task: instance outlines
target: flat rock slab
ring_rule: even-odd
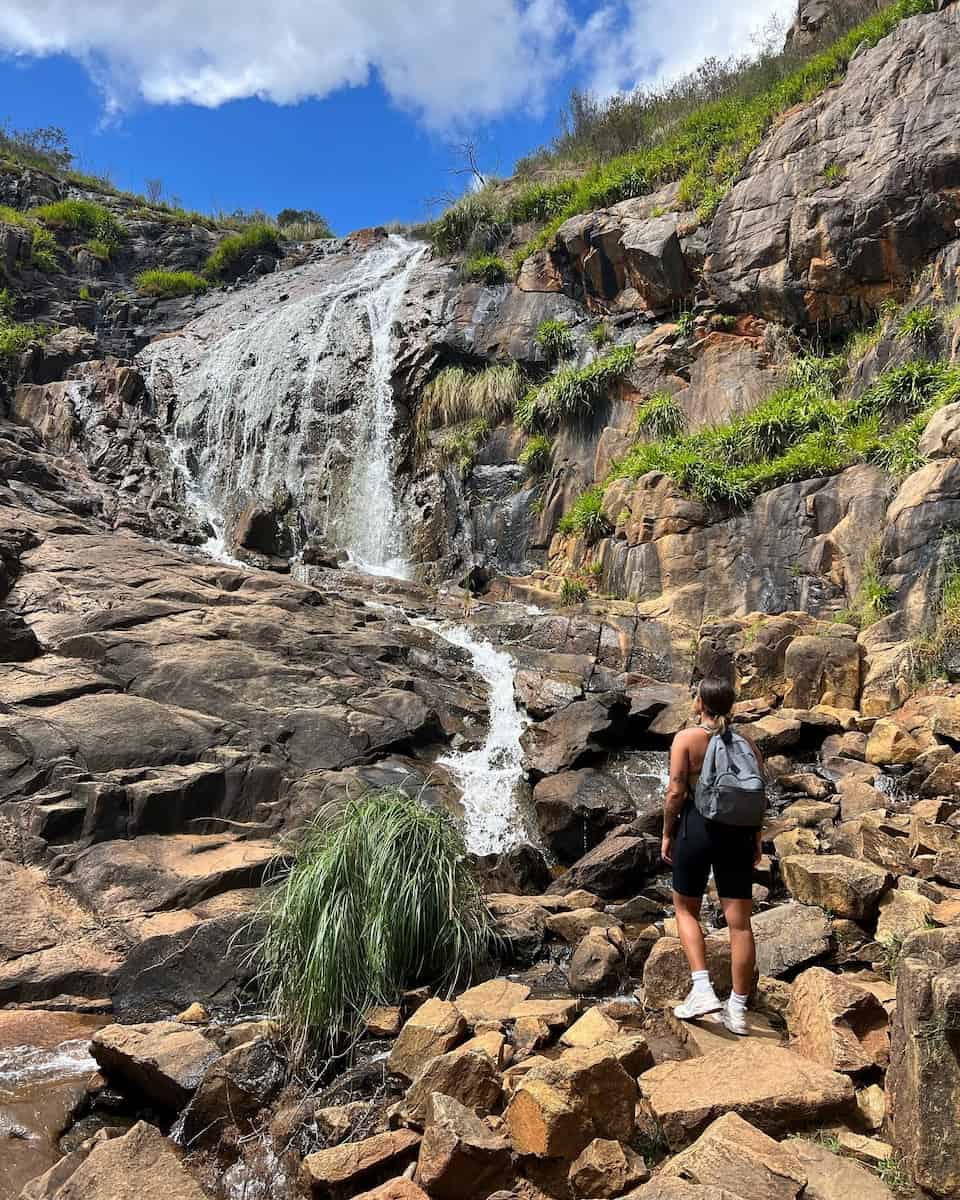
[[[665,1014],[665,1019],[670,1029],[693,1055],[706,1055],[718,1050],[741,1044],[741,1039],[735,1034],[729,1032],[723,1024],[719,1014],[710,1014],[695,1021],[681,1021],[668,1010]],[[749,1010],[747,1014],[747,1026],[751,1037],[778,1045],[783,1041],[783,1034],[775,1028],[768,1017],[754,1010]]]
[[[749,1040],[690,1060],[662,1063],[640,1076],[639,1085],[673,1150],[681,1148],[694,1139],[711,1121],[728,1112],[737,1113],[770,1135],[782,1135],[796,1128],[841,1115],[854,1106],[854,1088],[849,1079],[779,1046]]]
[[[789,1146],[800,1162],[807,1177],[807,1187],[803,1195],[805,1200],[894,1200],[894,1195],[875,1173],[849,1158],[836,1155],[824,1146],[804,1139],[794,1139]]]
[[[665,1165],[663,1173],[703,1185],[728,1189],[742,1200],[797,1200],[804,1195],[806,1176],[800,1162],[789,1144],[780,1144],[734,1113],[729,1113],[715,1120],[692,1145]]]
[[[154,1024],[124,1026],[112,1025],[100,1030],[93,1038],[90,1050],[105,1076],[123,1091],[129,1091],[169,1110],[179,1110],[188,1102],[207,1070],[220,1056],[219,1048],[193,1027],[173,1022],[158,1022]]]
[[[875,915],[881,897],[890,885],[891,880],[888,873],[876,865],[841,855],[820,855],[804,854],[785,858],[781,864],[784,880],[792,895],[803,904],[815,905],[852,920],[866,920]]]
[[[302,1183],[316,1197],[335,1197],[348,1195],[355,1186],[379,1171],[391,1168],[402,1170],[404,1161],[414,1161],[421,1142],[421,1136],[409,1130],[398,1130],[376,1135],[359,1142],[340,1145],[308,1155],[303,1161],[301,1177]]]

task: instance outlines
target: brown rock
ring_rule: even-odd
[[[630,1142],[634,1129],[637,1088],[635,1082],[620,1063],[608,1044],[566,1050],[558,1059],[533,1068],[522,1077],[504,1114],[515,1150],[520,1154],[574,1160],[591,1140],[598,1137],[624,1142]]]
[[[757,950],[757,968],[761,975],[778,977],[791,973],[797,968],[827,954],[831,948],[831,927],[829,918],[823,910],[812,905],[786,904],[756,914],[752,921]]]
[[[932,920],[937,905],[923,895],[894,888],[881,899],[876,932],[877,940],[881,942],[893,939],[902,939],[909,934],[927,927]]]
[[[550,893],[564,893],[576,888],[583,888],[607,900],[621,899],[635,894],[645,878],[659,866],[659,840],[646,836],[634,836],[622,834],[608,836],[591,851],[571,866],[565,874],[551,886]]]
[[[869,811],[878,810],[885,811],[888,805],[887,798],[874,787],[855,777],[847,777],[838,781],[837,788],[840,798],[842,820],[849,821],[856,818]]]
[[[547,919],[547,926],[550,931],[570,945],[576,945],[595,928],[604,929],[611,927],[621,928],[621,922],[608,914],[592,908],[588,908],[549,915]]]
[[[785,706],[793,708],[810,708],[818,704],[839,708],[854,709],[858,707],[860,692],[860,648],[855,639],[838,636],[801,636],[793,639],[786,651],[784,672],[787,679],[787,689],[784,700]]]
[[[803,904],[816,905],[840,916],[858,920],[868,920],[876,913],[881,896],[888,889],[890,878],[887,872],[874,865],[833,854],[820,856],[801,855],[785,858],[781,864],[784,880],[792,895]]]
[[[866,752],[866,762],[881,766],[906,765],[912,764],[924,748],[901,726],[892,720],[882,719],[876,722],[868,737]]]
[[[591,1142],[571,1165],[569,1173],[569,1181],[575,1197],[608,1200],[622,1196],[630,1189],[646,1181],[650,1174],[643,1160],[635,1151],[615,1141],[598,1138]]]
[[[781,813],[781,819],[795,820],[800,827],[816,829],[826,822],[832,822],[837,814],[837,805],[825,802],[815,802],[805,800],[788,805]]]
[[[411,1079],[415,1078],[428,1060],[452,1049],[465,1038],[467,1031],[467,1022],[458,1007],[452,1003],[438,999],[431,999],[416,1010],[403,1027],[390,1053],[388,1064],[390,1070]]]
[[[353,1200],[429,1200],[426,1193],[411,1180],[402,1177],[390,1181],[372,1190],[357,1196]]]
[[[726,1049],[683,1062],[664,1062],[643,1074],[639,1081],[642,1093],[662,1127],[670,1148],[678,1149],[690,1142],[716,1117],[732,1111],[774,1136],[839,1114],[854,1106],[854,1092],[850,1079],[785,1049],[747,1040]]]
[[[484,1200],[499,1187],[507,1184],[510,1176],[511,1156],[509,1144],[504,1137],[494,1133],[471,1111],[450,1097],[435,1093],[431,1098],[427,1122],[418,1160],[417,1180],[432,1196],[442,1200]]]
[[[301,1170],[301,1184],[313,1195],[322,1198],[348,1196],[366,1179],[383,1171],[401,1169],[404,1163],[414,1161],[421,1141],[420,1135],[408,1130],[398,1130],[377,1135],[356,1143],[348,1143],[313,1153],[304,1159]]]
[[[568,982],[571,992],[577,995],[595,995],[615,990],[624,972],[626,963],[626,945],[618,924],[611,929],[594,928],[584,937],[575,950],[568,969]],[[613,934],[620,934],[616,939]]]
[[[781,775],[778,780],[779,785],[787,792],[801,792],[809,798],[816,801],[826,800],[834,791],[832,785],[822,777],[811,772],[797,773],[789,772]]]
[[[884,1162],[888,1162],[895,1157],[894,1149],[890,1144],[879,1139],[860,1134],[847,1129],[840,1129],[837,1133],[837,1140],[842,1153],[850,1155],[875,1168]]]
[[[645,1003],[652,1008],[663,1008],[683,1000],[690,988],[690,969],[678,938],[664,937],[655,944],[645,964],[643,976],[643,994]],[[731,987],[729,938],[721,934],[711,934],[706,937],[707,963],[715,987],[721,995]]]
[[[487,1115],[495,1110],[500,1102],[502,1093],[502,1081],[498,1064],[485,1049],[467,1045],[429,1060],[415,1079],[403,1102],[404,1117],[412,1124],[422,1126],[426,1119],[431,1095],[438,1092],[457,1100],[480,1116]]]
[[[91,1044],[91,1052],[106,1077],[122,1089],[130,1090],[167,1109],[178,1111],[186,1105],[209,1067],[220,1057],[220,1049],[195,1028],[171,1022],[127,1026],[113,1025],[96,1032]]]
[[[873,1172],[867,1170],[858,1163],[834,1153],[825,1146],[809,1140],[798,1138],[790,1142],[790,1149],[799,1161],[807,1179],[807,1187],[803,1194],[804,1200],[894,1200],[893,1194]]]
[[[796,1200],[803,1195],[807,1177],[789,1143],[780,1144],[731,1111],[715,1120],[692,1145],[667,1163],[663,1169],[665,1175],[681,1178],[705,1186],[720,1187],[745,1200]]]
[[[804,828],[798,827],[776,835],[773,839],[774,851],[780,860],[799,855],[816,855],[821,847],[820,837],[813,830]]]
[[[528,986],[503,979],[494,979],[472,988],[457,997],[456,1006],[469,1025],[474,1026],[481,1021],[508,1020],[513,1017],[515,1007],[530,996],[531,990]]]
[[[619,1035],[620,1029],[618,1023],[605,1014],[599,1007],[591,1008],[560,1036],[560,1040],[563,1045],[572,1047],[577,1046],[589,1047],[615,1039]]]
[[[367,1011],[364,1016],[364,1024],[366,1032],[372,1037],[379,1038],[394,1038],[400,1033],[402,1026],[402,1015],[400,1007],[376,1007]]]
[[[882,1005],[873,994],[822,968],[814,967],[801,974],[794,982],[787,1021],[792,1047],[801,1054],[835,1071],[853,1074],[879,1067],[885,1068],[889,1059],[889,1040],[887,1015]]]
[[[263,1109],[282,1086],[285,1075],[285,1067],[274,1045],[266,1038],[259,1038],[228,1051],[209,1068],[183,1114],[184,1145],[196,1146],[202,1141],[214,1141],[221,1137],[225,1125],[246,1123]]]

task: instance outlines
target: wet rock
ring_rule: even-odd
[[[590,930],[577,946],[572,957],[568,971],[568,981],[571,992],[577,995],[595,995],[615,990],[626,967],[626,942],[618,925],[607,929],[597,927]]]
[[[124,1026],[111,1025],[95,1034],[91,1044],[91,1052],[105,1076],[123,1090],[128,1091],[168,1110],[179,1111],[190,1100],[207,1071],[220,1056],[218,1047],[195,1028],[171,1022],[159,1022],[154,1024]]]
[[[549,889],[549,893],[563,893],[580,887],[610,901],[634,894],[639,883],[656,868],[659,862],[659,841],[648,836],[611,835],[575,863]]]
[[[591,767],[565,772],[541,780],[535,787],[533,797],[539,831],[554,854],[563,862],[573,862],[595,846],[615,827],[631,820],[635,814],[629,795],[608,773]]]
[[[433,998],[419,1008],[404,1025],[390,1053],[388,1064],[390,1070],[409,1079],[415,1079],[427,1061],[452,1049],[466,1038],[467,1023],[460,1011],[453,1003]]]
[[[417,1181],[437,1200],[484,1200],[499,1187],[507,1184],[511,1176],[511,1151],[506,1138],[491,1131],[474,1113],[452,1098],[434,1093],[431,1100],[417,1167]]]
[[[519,895],[540,895],[551,883],[553,876],[542,851],[528,843],[523,843],[497,855],[477,856],[474,861],[477,876],[485,892]]]
[[[872,993],[822,968],[815,967],[802,973],[794,982],[787,1018],[792,1047],[806,1057],[836,1071],[852,1075],[878,1068],[885,1069],[889,1059],[889,1040],[887,1015],[883,1007]]]
[[[623,702],[615,696],[591,697],[570,704],[546,720],[530,727],[523,739],[527,767],[535,777],[551,775],[574,767],[586,756],[596,753],[602,746],[603,736],[614,736],[618,722],[622,720],[626,709]]]
[[[505,1118],[514,1148],[519,1154],[573,1161],[595,1137],[629,1143],[634,1130],[637,1087],[607,1044],[590,1048],[576,1048],[565,1051],[558,1059],[532,1068],[522,1077],[506,1109]]]
[[[805,1194],[806,1174],[790,1143],[780,1144],[734,1113],[728,1113],[715,1120],[693,1144],[666,1164],[662,1172],[667,1176],[686,1180],[705,1187],[716,1187],[746,1200],[796,1200]]]
[[[670,1147],[677,1150],[696,1138],[713,1119],[729,1112],[736,1113],[773,1137],[813,1123],[820,1123],[843,1114],[854,1105],[854,1092],[850,1079],[785,1049],[749,1039],[729,1048],[683,1062],[664,1062],[641,1075],[639,1082],[642,1094],[660,1124]]]
[[[550,932],[569,944],[575,945],[594,929],[621,928],[621,923],[614,917],[605,912],[592,908],[586,908],[552,914],[547,917],[547,927]]]
[[[889,886],[890,878],[886,871],[870,863],[859,862],[841,855],[800,855],[786,858],[780,863],[785,882],[792,895],[803,904],[816,905],[840,916],[858,920],[870,919],[876,913],[880,899]]]
[[[399,1130],[378,1135],[355,1143],[347,1143],[308,1155],[303,1161],[301,1172],[301,1185],[315,1197],[334,1200],[354,1194],[355,1189],[373,1176],[402,1168],[405,1163],[414,1161],[421,1142],[420,1135],[408,1130]]]
[[[917,1185],[940,1198],[960,1193],[960,1130],[953,1115],[960,1100],[960,1067],[956,1051],[956,1030],[960,1008],[960,927],[912,934],[903,945],[897,971],[897,1003],[892,1025],[890,1066],[885,1079],[892,1134],[902,1161]]]
[[[183,1129],[187,1144],[192,1146],[202,1142],[219,1140],[226,1125],[235,1124],[242,1127],[260,1112],[281,1088],[285,1074],[285,1067],[274,1045],[265,1038],[258,1038],[228,1052],[208,1069],[184,1113]]]
[[[641,1157],[629,1147],[618,1142],[597,1138],[588,1145],[570,1167],[569,1180],[575,1197],[603,1200],[622,1196],[629,1190],[646,1181],[650,1173]]]

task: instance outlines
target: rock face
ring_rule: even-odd
[[[302,1183],[316,1197],[335,1197],[347,1194],[372,1175],[393,1168],[402,1168],[405,1162],[415,1158],[421,1140],[419,1135],[407,1130],[401,1130],[377,1135],[360,1142],[347,1144],[316,1152],[303,1160]]]
[[[951,182],[958,170],[958,149],[950,127],[957,100],[955,73],[949,67],[960,45],[960,31],[955,12],[905,21],[876,47],[855,56],[841,85],[785,118],[752,156],[742,177],[725,198],[711,228],[705,274],[710,290],[726,304],[790,322],[810,323],[825,319],[853,322],[910,275],[912,263],[944,244],[959,213]],[[909,145],[906,158],[899,147]]]
[[[894,1140],[916,1184],[939,1197],[950,1197],[960,1192],[960,1144],[957,1124],[953,1117],[960,1094],[960,1075],[955,1046],[956,1015],[960,1008],[957,971],[960,964],[960,929],[947,929],[915,933],[904,942],[897,977],[897,1005],[892,1028],[890,1067],[886,1084]]]

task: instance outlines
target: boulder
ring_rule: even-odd
[[[412,1125],[422,1127],[426,1120],[432,1095],[440,1093],[457,1100],[477,1114],[485,1116],[497,1109],[502,1096],[502,1079],[498,1063],[485,1048],[468,1044],[428,1060],[409,1088],[403,1103],[404,1118]]]
[[[595,995],[615,990],[626,968],[627,944],[618,925],[607,929],[598,927],[590,930],[576,947],[568,969],[568,981],[570,989],[575,995]]]
[[[614,1200],[648,1179],[650,1174],[642,1158],[630,1148],[616,1141],[598,1138],[588,1144],[571,1166],[569,1172],[569,1180],[574,1196],[578,1198],[596,1198],[600,1200]]]
[[[194,1027],[173,1022],[159,1022],[129,1026],[111,1025],[97,1032],[91,1042],[91,1052],[104,1075],[121,1090],[130,1092],[168,1110],[178,1111],[184,1107],[198,1087],[207,1071],[221,1055],[217,1046]]]
[[[643,974],[643,995],[645,1004],[651,1008],[663,1008],[682,1001],[690,990],[690,969],[678,938],[662,937],[654,945],[645,963]],[[707,964],[715,987],[721,995],[732,987],[729,936],[716,933],[706,936]]]
[[[350,1143],[318,1151],[304,1158],[301,1169],[301,1184],[311,1195],[327,1200],[334,1200],[356,1194],[356,1188],[372,1176],[401,1169],[407,1163],[415,1160],[421,1140],[420,1135],[409,1130],[397,1130],[376,1135],[360,1142]]]
[[[818,704],[839,708],[855,709],[859,706],[860,684],[860,648],[855,639],[839,636],[799,636],[792,640],[786,650],[784,673],[788,684],[783,704],[791,708],[810,708]]]
[[[639,886],[659,865],[660,841],[648,836],[613,835],[608,837],[573,865],[549,888],[549,893],[564,893],[579,887],[608,900],[622,899],[634,894]]]
[[[436,1093],[431,1097],[427,1121],[417,1166],[417,1181],[437,1200],[484,1200],[499,1187],[506,1186],[510,1179],[511,1155],[509,1143],[503,1136],[492,1132],[474,1113],[452,1098]]]
[[[932,900],[918,893],[895,888],[886,894],[880,902],[876,934],[878,942],[901,940],[916,931],[926,928],[932,923],[936,906]]]
[[[923,746],[905,729],[901,725],[890,719],[881,719],[876,722],[868,737],[865,757],[868,763],[884,767],[911,765],[923,751]]]
[[[663,1168],[664,1175],[689,1181],[705,1187],[721,1188],[743,1200],[797,1200],[805,1194],[806,1175],[790,1143],[780,1144],[731,1111],[713,1121],[693,1144],[669,1161]]]
[[[546,922],[548,930],[565,942],[575,946],[594,929],[621,929],[621,921],[603,911],[590,908],[567,911],[549,915]]]
[[[574,1160],[593,1139],[600,1138],[629,1143],[634,1132],[637,1085],[608,1043],[588,1048],[568,1049],[557,1059],[532,1068],[522,1077],[506,1109],[505,1118],[515,1150],[521,1155]]]
[[[789,1143],[789,1148],[798,1160],[807,1179],[806,1189],[803,1193],[803,1200],[894,1200],[894,1195],[875,1173],[866,1169],[858,1163],[835,1153],[822,1144],[802,1138],[796,1138]]]
[[[494,1021],[506,1021],[513,1017],[516,1006],[527,1000],[531,993],[531,988],[527,985],[504,979],[494,979],[467,990],[456,998],[456,1007],[470,1026],[475,1027],[479,1022]]]
[[[887,872],[871,863],[860,862],[840,855],[799,855],[785,858],[781,863],[783,878],[791,894],[803,904],[816,905],[840,916],[857,920],[869,920],[876,913],[880,899],[890,885],[890,878]]]
[[[607,773],[591,767],[543,778],[534,788],[533,799],[538,828],[550,850],[563,862],[572,863],[594,847],[616,826],[630,821],[635,814],[629,794]]]
[[[829,918],[823,910],[812,905],[786,904],[755,914],[752,921],[757,950],[757,969],[761,975],[779,977],[790,974],[797,968],[826,955],[831,950],[831,926]]]
[[[391,1071],[411,1079],[415,1078],[429,1059],[447,1052],[464,1040],[467,1034],[467,1023],[459,1009],[452,1003],[437,999],[430,999],[413,1013],[403,1027],[391,1051],[387,1064]]]
[[[898,964],[896,1009],[892,1024],[890,1065],[886,1078],[889,1127],[903,1163],[918,1186],[941,1198],[960,1195],[960,1127],[956,1119],[960,1098],[960,1063],[955,1046],[960,1015],[960,927],[914,933],[904,942]]]
[[[123,1136],[98,1142],[80,1164],[52,1194],[49,1200],[204,1200],[204,1193],[184,1166],[176,1149],[155,1127],[140,1121]]]
[[[680,1062],[664,1062],[641,1075],[639,1082],[642,1094],[662,1128],[668,1145],[676,1151],[699,1135],[716,1117],[733,1111],[774,1137],[813,1123],[822,1123],[849,1111],[854,1104],[854,1090],[850,1079],[784,1048],[747,1040],[704,1056]]]
[[[617,1039],[621,1027],[599,1007],[592,1007],[560,1036],[561,1045],[573,1047],[579,1046],[588,1047]]]
[[[870,811],[886,811],[888,799],[874,787],[862,780],[852,776],[839,779],[837,786],[841,807],[841,816],[844,821],[852,820]]]
[[[355,1197],[354,1200],[429,1200],[427,1194],[411,1180],[404,1177],[400,1177]]]
[[[787,1019],[792,1048],[802,1055],[835,1071],[853,1075],[878,1068],[885,1069],[889,1060],[889,1038],[887,1014],[879,1000],[869,991],[823,968],[815,967],[802,973],[794,982]]]
[[[186,1144],[194,1146],[203,1141],[218,1141],[227,1124],[244,1125],[263,1109],[282,1086],[286,1073],[284,1064],[273,1044],[265,1038],[258,1038],[229,1051],[209,1068],[183,1114],[183,1130]]]
[[[585,757],[596,753],[602,746],[602,738],[613,730],[618,711],[612,698],[599,699],[592,696],[583,700],[575,701],[542,722],[532,725],[523,737],[526,766],[535,777],[551,775],[574,767]]]

